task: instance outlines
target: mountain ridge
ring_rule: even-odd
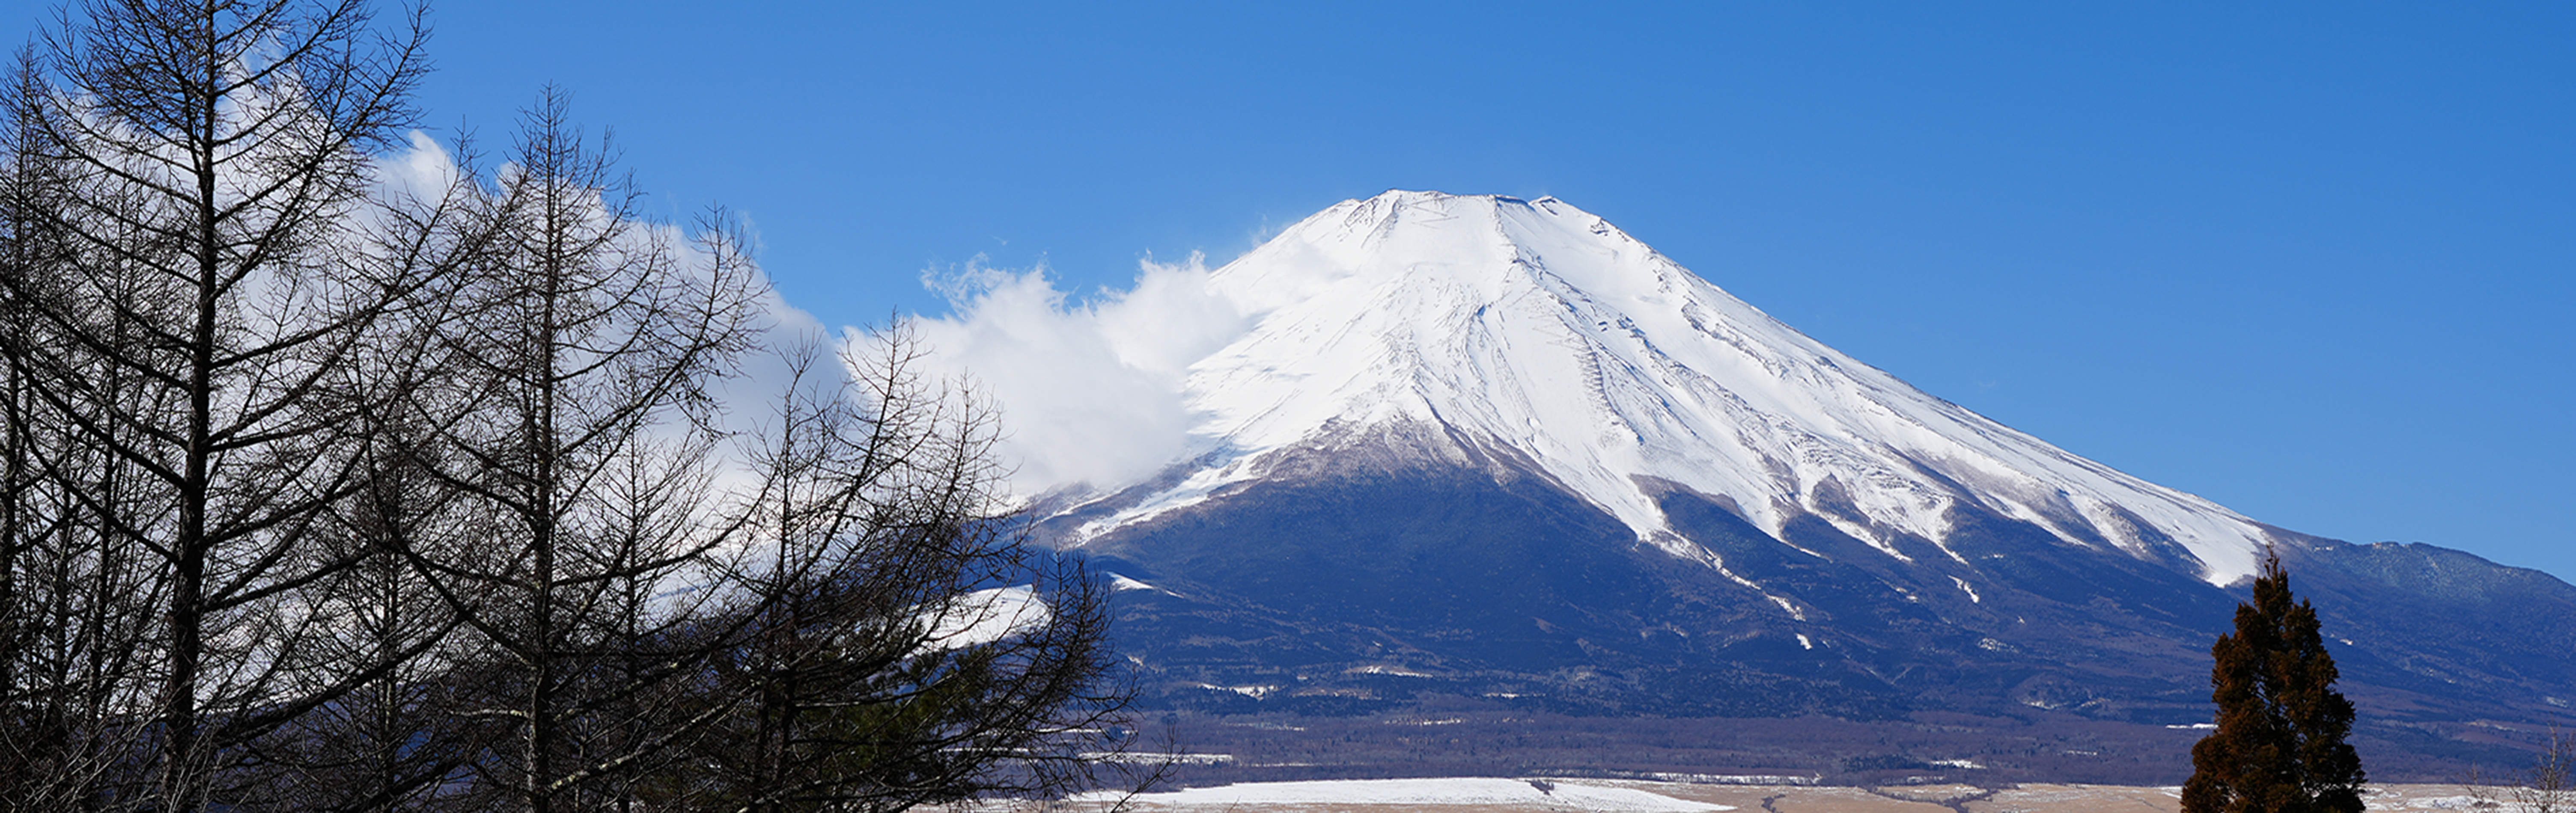
[[[2362,747],[2430,780],[2475,762],[2510,763],[2512,744],[2576,700],[2576,589],[2549,576],[2430,546],[2354,545],[2277,528],[2071,454],[1921,391],[1788,328],[1588,214],[1560,201],[1395,192],[1330,208],[1208,276],[1208,290],[1248,316],[1250,330],[1191,365],[1185,385],[1198,429],[1191,453],[1152,476],[1104,488],[1065,487],[1031,504],[1034,535],[1116,574],[1120,634],[1152,707],[1279,727],[1273,744],[1312,757],[1300,717],[1415,719],[1439,709],[1510,732],[1515,720],[1614,717],[1846,720],[1889,733],[1953,730],[1978,763],[2030,779],[2171,783],[2187,768],[2188,733],[2208,719],[2207,643],[2227,628],[2256,551],[2278,552],[2325,619],[2349,694],[2363,708]],[[1658,743],[1616,742],[1622,770],[1718,770],[1704,761],[1657,762]],[[1773,746],[1744,742],[1727,764],[1749,771],[1780,768]],[[1325,762],[1277,776],[1364,775],[1389,765]],[[2072,738],[2126,745],[2047,746]]]
[[[2200,498],[2138,480],[1920,391],[1781,324],[1600,219],[1560,200],[1399,192],[1336,204],[1210,275],[1210,286],[1258,317],[1252,331],[1191,366],[1187,384],[1201,454],[1177,483],[1077,532],[1088,537],[1194,502],[1226,483],[1258,476],[1260,459],[1337,423],[1367,424],[1402,419],[1452,426],[1522,450],[1552,475],[1681,559],[1705,560],[1705,553],[1674,544],[1638,475],[1684,484],[1729,498],[1748,519],[1776,533],[1797,514],[1815,514],[1900,560],[1894,538],[1909,535],[1941,543],[1949,504],[1970,501],[2041,525],[2071,544],[2112,545],[2143,555],[2179,547],[2217,584],[2245,577],[2268,534],[2252,521]]]

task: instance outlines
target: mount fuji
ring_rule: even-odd
[[[1116,572],[1123,643],[1143,669],[1148,701],[1217,716],[1380,717],[1433,707],[1510,716],[1827,719],[1878,725],[2000,727],[2114,725],[2142,732],[2124,756],[1983,757],[2067,775],[2161,778],[2189,760],[2158,752],[2209,718],[2206,654],[2262,556],[2275,551],[2322,613],[2362,718],[2365,753],[2404,754],[2435,767],[2507,746],[2475,736],[2476,721],[2509,726],[2549,718],[2576,696],[2576,590],[2546,575],[2427,545],[2357,545],[2296,534],[2083,458],[1919,390],[1779,323],[1601,219],[1560,200],[1393,191],[1318,212],[1206,277],[1206,291],[1246,317],[1246,331],[1189,365],[1180,385],[1191,425],[1189,452],[1134,483],[1062,483],[1032,503],[1038,537]]]

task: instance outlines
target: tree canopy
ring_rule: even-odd
[[[2365,773],[2355,749],[2346,742],[2356,714],[2353,705],[2332,687],[2340,675],[2323,642],[2316,610],[2307,600],[2294,601],[2288,578],[2276,552],[2270,552],[2252,588],[2252,600],[2237,607],[2234,633],[2221,635],[2213,646],[2212,681],[2218,728],[2193,747],[2194,774],[2183,787],[2182,806],[2189,813],[2359,813]]]

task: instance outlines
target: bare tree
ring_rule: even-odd
[[[436,427],[435,450],[411,458],[482,513],[480,547],[413,552],[413,563],[489,651],[456,667],[478,700],[467,714],[507,730],[476,766],[478,799],[536,811],[594,808],[636,798],[628,780],[654,770],[676,741],[703,730],[721,709],[687,710],[670,700],[694,682],[713,647],[698,610],[713,593],[689,582],[702,555],[730,538],[713,485],[712,386],[753,341],[756,279],[736,240],[716,233],[685,253],[662,228],[641,222],[603,149],[587,144],[568,121],[563,94],[550,91],[532,109],[491,203],[492,246],[459,294],[466,304],[440,335],[451,382],[423,412],[471,405]]]
[[[2576,736],[2571,736],[2553,725],[2545,735],[2542,749],[2530,766],[2514,776],[2514,783],[2506,793],[2519,810],[2528,813],[2563,813],[2576,810]]]
[[[448,551],[469,550],[484,529],[463,492],[431,474],[440,466],[421,457],[442,453],[435,430],[472,407],[438,396],[455,369],[451,358],[436,351],[440,332],[453,327],[465,274],[442,273],[374,324],[368,345],[394,351],[367,354],[340,369],[338,391],[375,396],[355,400],[348,411],[366,439],[360,489],[331,505],[318,551],[325,559],[352,562],[302,592],[317,614],[340,620],[314,645],[321,658],[373,675],[359,689],[298,719],[255,744],[281,793],[301,810],[389,810],[434,806],[443,787],[479,754],[482,730],[452,713],[462,702],[448,672],[476,650],[461,632],[463,621],[412,562],[417,555],[445,558]],[[404,266],[435,265],[450,272],[475,262],[487,248],[488,212],[469,172],[461,170],[421,188],[385,188],[365,230],[374,261],[396,277]]]
[[[301,593],[355,562],[323,553],[318,532],[326,507],[359,489],[365,439],[346,418],[355,394],[333,392],[334,373],[363,351],[367,328],[416,283],[360,261],[347,227],[366,203],[365,158],[408,120],[407,93],[426,69],[418,50],[426,32],[416,14],[383,30],[358,2],[193,3],[90,0],[46,34],[38,69],[12,95],[13,158],[45,173],[17,195],[46,205],[23,211],[15,242],[47,252],[39,275],[13,275],[11,296],[24,325],[7,351],[28,397],[21,425],[58,427],[66,450],[38,464],[60,503],[48,566],[87,585],[50,599],[69,636],[48,651],[74,659],[41,684],[13,676],[28,696],[88,692],[87,722],[153,732],[150,747],[106,761],[134,771],[102,778],[83,794],[101,804],[192,810],[210,802],[257,803],[256,784],[232,784],[247,746],[374,677],[311,647],[326,630]]]
[[[701,762],[718,767],[709,804],[737,810],[891,810],[992,795],[1043,795],[1090,786],[1101,752],[1122,750],[1125,743],[1100,737],[1123,722],[1124,696],[1109,673],[1105,595],[1080,564],[1029,549],[999,505],[995,415],[964,392],[950,392],[918,376],[920,345],[900,325],[849,347],[832,366],[812,352],[790,357],[791,383],[752,455],[761,475],[751,523],[757,541],[724,570],[739,587],[736,616],[750,620],[725,674],[746,696],[742,712],[725,718],[725,736],[703,739]]]
[[[886,810],[990,796],[1044,796],[1090,786],[1125,705],[1108,646],[1104,590],[1078,562],[1028,547],[999,498],[991,409],[915,372],[920,346],[898,328],[836,356],[803,347],[768,426],[736,439],[722,429],[722,396],[762,333],[763,286],[744,237],[720,211],[685,231],[639,217],[605,149],[585,140],[552,90],[530,112],[505,166],[487,179],[468,167],[416,188],[379,185],[367,162],[408,119],[405,95],[422,74],[420,13],[380,27],[357,0],[276,0],[188,5],[156,0],[84,0],[0,90],[0,597],[0,806],[15,809],[599,809]]]
[[[99,308],[100,302],[76,302],[62,281],[81,260],[77,246],[49,224],[68,206],[67,165],[40,152],[51,93],[32,54],[22,54],[5,92],[7,173],[0,183],[0,240],[0,364],[4,364],[5,482],[0,482],[0,602],[0,767],[0,805],[17,809],[79,809],[111,781],[110,769],[137,754],[148,727],[127,718],[150,701],[136,644],[153,635],[147,605],[160,581],[135,539],[114,532],[91,507],[130,505],[142,492],[137,470],[83,439],[78,429],[52,417],[63,404],[115,403],[138,394],[129,374],[91,359],[49,353],[58,333],[37,315]],[[58,360],[77,365],[67,372],[92,383],[86,392],[46,395],[42,389],[67,371],[40,366]],[[134,338],[127,326],[114,318],[106,321],[110,342],[121,344]]]

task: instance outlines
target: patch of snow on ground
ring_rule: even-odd
[[[1260,699],[1282,688],[1274,685],[1223,686],[1213,684],[1199,683],[1199,688],[1215,691],[1227,691],[1237,693],[1256,699]]]
[[[1368,665],[1346,669],[1345,673],[1390,675],[1391,676],[1425,678],[1434,677],[1430,674],[1398,667],[1379,665]]]
[[[944,611],[926,618],[929,643],[934,647],[951,649],[972,647],[997,642],[1019,633],[1043,627],[1053,621],[1050,608],[1028,585],[975,591],[953,599]]]
[[[1959,589],[1966,593],[1973,603],[1981,603],[1981,598],[1967,581],[1962,578],[1952,575],[1952,579]]]
[[[1202,765],[1214,765],[1232,763],[1236,757],[1229,754],[1126,752],[1083,752],[1078,755],[1080,759],[1094,762],[1155,765],[1160,764]]]
[[[1668,772],[1639,772],[1634,776],[1648,781],[1690,784],[1812,786],[1820,784],[1820,777],[1767,774],[1715,774]]]
[[[1133,590],[1145,590],[1163,592],[1158,588],[1144,582],[1119,574],[1111,573],[1111,587],[1114,592]]]
[[[1565,805],[1584,810],[1644,813],[1733,810],[1732,806],[1682,800],[1641,790],[1581,785],[1569,781],[1492,778],[1436,778],[1248,783],[1138,795],[1131,802],[1142,805],[1224,808],[1269,805]],[[1113,801],[1117,795],[1097,792],[1076,797],[1075,801]]]

